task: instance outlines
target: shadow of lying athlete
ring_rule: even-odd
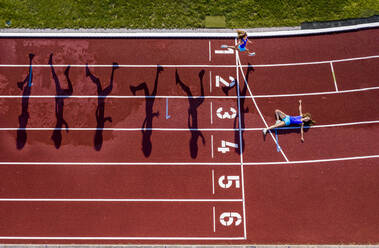
[[[96,151],[100,151],[102,147],[103,141],[103,134],[102,134],[105,124],[106,121],[112,122],[112,118],[110,117],[105,117],[105,101],[106,97],[110,94],[113,88],[114,72],[117,68],[119,68],[118,64],[115,62],[113,64],[109,86],[104,89],[102,89],[101,83],[99,79],[92,74],[89,69],[88,64],[86,66],[86,75],[88,78],[89,76],[92,81],[97,87],[98,100],[98,104],[95,115],[96,117],[97,125],[94,140],[94,147]]]
[[[71,96],[73,93],[73,89],[71,81],[69,77],[69,72],[70,66],[67,66],[67,67],[64,73],[68,84],[68,88],[66,89],[62,89],[60,82],[56,73],[54,69],[53,64],[52,57],[53,59],[53,54],[50,54],[49,62],[48,62],[51,68],[52,75],[54,80],[56,89],[55,106],[56,119],[57,119],[55,128],[51,137],[51,138],[54,142],[55,148],[58,149],[61,147],[62,136],[61,132],[63,124],[66,128],[67,133],[68,131],[68,125],[63,116],[64,103],[64,99],[67,97]]]
[[[153,90],[150,94],[147,86],[145,82],[142,83],[137,86],[130,86],[130,89],[134,96],[136,95],[136,91],[143,90],[145,95],[145,110],[146,116],[143,122],[142,127],[142,150],[145,157],[150,157],[152,149],[152,144],[151,139],[153,122],[153,118],[159,116],[159,112],[153,112],[153,108],[155,100],[155,97],[157,93],[157,88],[158,84],[159,74],[164,70],[162,66],[158,65],[157,68],[156,76]]]
[[[19,120],[19,128],[17,131],[16,146],[18,150],[22,150],[25,145],[27,140],[27,134],[25,129],[28,123],[29,118],[30,116],[28,111],[29,103],[29,97],[31,93],[31,88],[33,81],[32,65],[32,61],[35,55],[31,53],[29,55],[29,72],[25,79],[21,82],[17,82],[17,85],[19,89],[23,91],[23,95],[21,103],[22,105],[22,109],[21,113],[18,118]]]
[[[243,80],[243,86],[241,91],[241,85],[240,83],[238,88],[236,82],[233,87],[222,87],[223,92],[227,95],[229,95],[229,91],[234,87],[236,91],[236,95],[240,97],[240,121],[241,127],[237,129],[239,120],[238,121],[239,116],[238,113],[235,119],[234,120],[233,128],[237,130],[234,133],[235,144],[239,144],[237,149],[236,147],[235,151],[238,155],[239,154],[243,153],[245,149],[245,143],[243,135],[244,134],[245,124],[245,114],[249,112],[249,110],[247,106],[245,109],[245,105],[247,90],[247,85]],[[249,82],[249,78],[250,72],[254,72],[254,69],[250,63],[249,62],[245,78],[246,78],[246,82]],[[241,148],[240,141],[240,137],[241,135],[242,143],[242,151]],[[238,89],[239,88],[240,92],[238,94]]]
[[[198,152],[198,146],[197,142],[199,137],[201,137],[203,145],[205,144],[205,140],[203,135],[202,135],[201,131],[197,130],[198,128],[198,116],[197,109],[204,101],[204,94],[203,79],[205,71],[203,70],[200,71],[199,74],[201,90],[201,97],[194,98],[191,91],[189,87],[184,84],[180,79],[180,78],[176,69],[176,84],[180,86],[186,93],[188,97],[189,106],[188,113],[188,119],[187,123],[191,133],[190,145],[190,154],[192,159],[196,159]]]

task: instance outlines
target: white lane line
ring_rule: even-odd
[[[212,160],[214,157],[214,153],[213,140],[213,135],[211,135],[211,154]]]
[[[216,225],[215,210],[215,206],[213,206],[213,231],[216,232]]]
[[[33,95],[29,96],[17,95],[0,95],[0,98],[84,98],[82,99],[91,98],[108,98],[133,99],[138,98],[142,99],[149,98],[162,98],[183,99],[187,99],[188,96],[133,96],[123,96],[119,95],[109,96],[82,95],[70,96],[43,95]],[[289,97],[308,96],[319,95],[338,94],[358,92],[365,91],[378,90],[379,86],[374,87],[360,88],[356,89],[335,91],[320,92],[306,93],[286,94],[266,95],[254,95],[254,98],[262,98],[285,97]],[[213,99],[235,99],[237,96],[192,96],[196,98]],[[240,96],[240,98],[253,98],[250,96]]]
[[[212,166],[213,165],[217,166],[220,165],[232,165],[239,166],[242,164],[239,162],[200,162],[196,163],[192,162],[166,162],[168,163],[160,162],[0,162],[0,165],[37,165],[41,166],[50,165],[64,165],[62,166],[71,165],[91,165],[95,166],[100,165],[112,165],[116,166],[133,165],[170,165],[174,166],[189,165],[199,165],[203,166],[208,165]],[[327,162],[342,161],[357,160],[370,159],[374,159],[379,158],[379,154],[375,155],[359,156],[350,157],[332,158],[327,159],[309,160],[304,160],[284,162],[285,161],[277,162],[279,161],[257,162],[244,162],[244,165],[276,165],[285,164],[283,165],[292,164],[297,164],[318,163]]]
[[[245,240],[245,238],[243,237],[73,237],[75,236],[69,237],[59,237],[61,236],[54,237],[50,236],[46,237],[42,236],[32,236],[34,237],[28,236],[0,236],[0,240]]]
[[[32,131],[50,131],[59,130],[63,131],[67,130],[72,131],[95,131],[99,130],[108,131],[238,131],[238,128],[0,128],[0,131],[15,131],[19,130]],[[379,123],[379,120],[375,120],[373,121],[368,121],[345,123],[341,123],[322,125],[308,126],[304,126],[304,128],[309,128],[313,129],[316,128],[328,128],[337,127],[358,125],[375,124]],[[241,131],[261,131],[263,128],[242,128]],[[297,127],[283,127],[277,129],[298,129],[301,127]]]
[[[342,59],[334,60],[330,60],[311,62],[288,63],[280,64],[267,64],[249,65],[255,67],[274,67],[293,66],[308,65],[327,64],[331,62],[334,63],[342,62],[346,62],[358,60],[365,60],[379,58],[379,55],[371,55],[373,56],[359,57]],[[203,67],[208,68],[235,68],[235,65],[161,65],[162,67],[173,68],[199,68]],[[119,67],[132,68],[156,68],[158,65],[133,65],[125,64],[123,65],[119,65]],[[23,64],[0,64],[0,67],[25,67],[29,68],[31,65]],[[58,64],[53,67],[65,67],[69,66],[74,67],[86,67],[86,64],[77,64],[73,65],[65,64]],[[112,65],[88,65],[88,67],[115,67]],[[47,64],[33,64],[33,68],[36,67],[51,67]],[[247,64],[241,67],[248,67]]]
[[[213,113],[212,102],[210,102],[210,121],[212,125],[213,123]]]
[[[264,98],[283,97],[289,97],[308,96],[320,95],[337,94],[349,93],[365,91],[378,90],[379,88],[379,87],[367,87],[369,88],[364,88],[338,91],[339,92],[334,91],[324,92],[304,93],[292,94],[287,94],[269,95],[255,95],[254,98]]]
[[[209,62],[211,62],[211,42],[209,39]]]
[[[82,199],[76,198],[0,198],[0,202],[242,202],[242,199],[109,199],[81,198]]]
[[[215,183],[214,178],[214,169],[212,169],[212,192],[214,196],[215,192],[215,184],[214,181]]]
[[[241,191],[243,201],[242,204],[243,211],[244,231],[244,237],[247,238],[246,216],[245,198],[244,181],[244,171],[243,150],[242,134],[241,125],[241,114],[240,93],[240,88],[239,73],[238,69],[239,65],[238,66],[239,58],[239,52],[236,50],[235,54],[236,68],[237,95],[238,113],[238,118],[239,140],[240,148],[239,146],[240,152],[240,158],[241,166],[240,164],[241,176],[241,185],[242,193]],[[235,39],[235,45],[237,45],[237,39]]]
[[[209,74],[209,78],[210,88],[210,93],[212,93],[212,73],[210,70]]]
[[[249,92],[249,93],[257,111],[261,118],[266,128],[268,128],[268,125],[263,116],[257,104],[251,91],[243,71],[242,67],[240,67],[241,72],[244,79],[244,81]],[[282,155],[286,161],[286,162],[290,162],[289,161],[283,150],[284,149],[280,149],[280,151]],[[278,147],[278,144],[276,140],[271,131],[268,132],[275,143]],[[238,56],[238,62],[240,66],[241,64],[239,57]]]
[[[338,89],[336,79],[334,70],[333,65],[332,61],[331,63],[330,61],[330,65],[332,73],[333,78],[336,91],[337,93],[338,91]]]

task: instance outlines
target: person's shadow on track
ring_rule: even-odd
[[[247,85],[244,81],[243,86],[242,91],[240,86],[240,90],[239,94],[240,98],[240,115],[241,127],[237,129],[238,125],[237,126],[239,115],[238,117],[238,113],[235,119],[234,117],[234,122],[233,126],[236,130],[234,134],[235,142],[235,144],[239,144],[237,149],[236,147],[235,151],[238,155],[239,154],[243,153],[245,149],[245,142],[243,137],[245,126],[245,114],[249,112],[249,111],[248,107],[245,108],[246,95],[247,91]],[[236,82],[233,87],[222,87],[223,92],[227,95],[229,95],[229,91],[233,88],[235,87],[236,93],[238,97],[238,91],[237,82]],[[249,62],[245,78],[246,78],[246,82],[249,82],[249,78],[250,72],[254,72],[254,69],[250,63]],[[241,151],[240,138],[240,134],[242,139],[242,151]],[[241,130],[241,134],[240,133],[240,128]]]
[[[62,89],[60,82],[56,73],[54,69],[53,64],[52,57],[53,59],[53,54],[50,54],[49,63],[54,81],[56,89],[55,106],[56,119],[57,119],[56,125],[52,135],[51,138],[54,142],[56,150],[57,149],[59,149],[61,145],[62,137],[61,131],[63,124],[66,128],[67,133],[68,131],[68,125],[63,116],[64,103],[64,99],[67,97],[71,96],[73,93],[73,89],[71,81],[69,78],[69,72],[70,66],[67,66],[67,67],[64,73],[68,84],[68,88],[66,89]]]
[[[22,104],[22,111],[18,118],[19,120],[19,128],[17,131],[16,146],[18,150],[22,150],[25,145],[27,140],[27,134],[25,129],[28,123],[29,118],[30,116],[28,111],[29,103],[29,97],[31,93],[31,88],[33,80],[32,65],[32,61],[35,55],[31,53],[29,55],[29,60],[30,64],[29,68],[29,72],[24,81],[20,82],[16,82],[19,89],[23,91]]]
[[[98,100],[98,104],[95,115],[96,117],[97,125],[94,140],[94,147],[96,151],[100,151],[102,147],[103,141],[103,131],[105,124],[106,121],[112,122],[112,118],[110,117],[105,117],[105,101],[106,97],[110,94],[113,88],[114,72],[117,68],[119,68],[118,64],[115,61],[113,64],[109,86],[104,89],[102,89],[101,83],[99,79],[92,74],[89,69],[88,64],[86,66],[86,76],[90,78],[92,81],[97,87]]]
[[[197,130],[198,128],[198,116],[197,109],[204,101],[204,94],[203,79],[205,71],[203,70],[200,71],[199,74],[201,90],[201,97],[194,98],[191,91],[189,87],[184,84],[180,79],[180,78],[176,69],[176,82],[188,96],[189,107],[188,112],[188,119],[187,123],[191,133],[190,145],[190,154],[192,159],[196,158],[198,154],[198,138],[201,137],[203,145],[205,144],[205,140],[203,135],[202,135],[201,131]]]
[[[164,70],[162,66],[158,65],[157,68],[156,76],[153,90],[150,95],[147,85],[143,82],[137,86],[130,86],[130,89],[133,95],[136,95],[136,91],[143,90],[145,95],[145,110],[146,116],[143,122],[142,127],[142,150],[145,157],[150,157],[152,150],[152,145],[151,138],[152,134],[153,118],[159,116],[159,112],[153,112],[153,108],[157,91],[158,84],[159,74]]]

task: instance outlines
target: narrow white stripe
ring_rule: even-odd
[[[214,158],[214,154],[213,141],[213,135],[211,135],[211,154],[212,160]]]
[[[176,166],[187,165],[185,166],[194,165],[203,165],[201,166],[208,165],[212,166],[225,165],[231,165],[240,166],[241,162],[203,162],[199,163],[187,162],[169,162],[165,163],[161,162],[0,162],[0,165],[37,165],[41,166],[48,165],[95,165],[93,166],[102,165],[115,165],[119,166],[130,165],[130,166],[135,165],[171,165]],[[379,158],[379,154],[377,155],[357,156],[353,157],[331,158],[327,159],[311,160],[294,161],[284,162],[270,161],[272,162],[244,162],[245,165],[266,165],[289,164],[316,163],[327,162],[350,160],[371,159]]]
[[[244,74],[242,67],[240,67],[240,69],[242,73],[243,78],[250,95],[251,95],[251,98],[257,110],[257,111],[261,118],[264,123],[265,127],[268,128],[268,125],[263,116],[257,104],[251,91],[247,81]],[[284,149],[280,149],[280,151],[282,155],[285,159],[288,163],[289,161],[283,150]],[[278,145],[276,140],[272,133],[269,130],[269,133],[271,137],[275,143],[277,145]],[[239,57],[238,59],[240,66],[241,64]]]
[[[210,93],[212,93],[212,73],[210,70],[209,74],[209,78],[210,88]]]
[[[312,65],[323,64],[327,64],[331,62],[336,63],[341,62],[345,62],[359,60],[365,60],[379,58],[379,55],[371,55],[373,56],[359,57],[342,59],[334,60],[330,60],[310,62],[287,63],[281,64],[265,64],[249,65],[256,68],[260,67],[276,67],[291,66]],[[229,68],[235,68],[235,65],[213,65],[205,64],[201,65],[161,65],[162,67],[171,68]],[[135,65],[125,64],[123,65],[119,65],[119,67],[132,68],[156,68],[158,65]],[[0,67],[25,67],[29,69],[30,65],[24,64],[0,64]],[[66,66],[75,67],[86,67],[87,65],[83,64],[70,65],[66,64],[58,64],[53,67],[68,67]],[[40,67],[45,67],[47,68],[51,65],[45,64],[33,64],[33,68]],[[108,67],[112,68],[114,66],[109,64],[110,65],[88,65],[90,67]],[[248,65],[241,65],[241,67],[248,67]]]
[[[209,39],[209,62],[211,62],[211,42]]]
[[[0,95],[0,98],[84,98],[82,99],[91,98],[110,98],[131,99],[138,98],[142,99],[149,98],[161,98],[184,99],[188,99],[188,96],[122,96],[118,95],[110,96],[93,96],[87,95],[79,96],[81,95],[71,96],[66,96],[44,95],[33,95],[29,96],[17,95]],[[375,86],[377,87],[372,87],[355,89],[338,91],[339,92],[333,91],[322,92],[304,93],[288,94],[266,95],[254,95],[254,98],[262,98],[285,97],[290,97],[319,95],[336,94],[348,93],[365,91],[378,90],[379,86]],[[235,99],[237,96],[192,96],[197,98],[212,99]],[[250,96],[240,96],[240,98],[253,98]]]
[[[37,236],[32,237],[24,236],[26,237],[16,236],[0,236],[0,240],[245,240],[245,238],[243,237],[50,237],[52,236],[46,237],[41,236],[37,237]]]
[[[213,113],[212,104],[212,100],[210,103],[210,121],[212,125],[213,123]]]
[[[94,131],[98,130],[109,131],[150,131],[238,131],[238,128],[179,128],[66,128],[9,128],[0,128],[0,131],[15,131],[19,130],[34,131],[50,131],[59,130],[63,131],[67,130],[72,131]],[[379,120],[372,121],[353,122],[349,123],[341,123],[322,125],[309,126],[305,126],[305,128],[324,128],[337,127],[357,125],[374,124],[379,123]],[[241,131],[262,131],[262,128],[242,128]],[[297,129],[301,127],[283,127],[277,129]]]
[[[140,38],[235,38],[235,32],[162,32],[101,32],[97,30],[94,32],[77,32],[69,30],[68,32],[1,32],[0,37],[18,37],[29,38],[33,37],[52,38],[58,38],[62,37],[67,38]],[[361,29],[374,28],[379,27],[379,22],[374,22],[372,23],[365,23],[361,24],[337,27],[317,29],[299,29],[285,30],[261,32],[249,32],[249,35],[253,37],[275,37],[301,35],[315,35],[338,32],[351,31],[356,31]]]
[[[236,49],[235,56],[236,68],[237,90],[237,94],[238,114],[238,118],[239,140],[240,158],[241,166],[240,164],[241,176],[241,182],[242,188],[241,186],[242,192],[241,193],[243,201],[242,204],[243,213],[244,231],[244,237],[247,238],[247,234],[246,213],[245,202],[244,181],[244,170],[243,165],[244,167],[243,154],[243,144],[242,140],[241,119],[241,114],[240,93],[240,88],[239,73],[238,69],[239,65],[238,66],[239,58],[239,53]],[[235,45],[237,45],[237,39],[235,39]]]
[[[212,169],[212,193],[215,194],[215,188],[214,173],[214,169]]]
[[[213,205],[213,231],[216,232],[216,223],[215,212],[215,208]]]
[[[357,92],[374,90],[378,90],[379,88],[379,87],[371,87],[367,88],[355,89],[350,90],[346,90],[335,92],[337,91],[323,92],[306,93],[290,94],[271,95],[255,95],[254,98],[264,98],[283,97],[290,97],[307,96],[320,95],[337,94],[350,93]]]
[[[0,202],[242,202],[242,199],[92,199],[84,198],[86,199],[66,198],[0,198]]]
[[[338,91],[338,89],[336,79],[334,70],[333,65],[333,64],[331,61],[330,64],[332,74],[335,87],[336,91],[337,93]]]

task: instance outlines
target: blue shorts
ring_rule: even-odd
[[[290,121],[290,116],[285,116],[285,118],[281,120],[284,121],[286,126],[289,126],[291,122]]]
[[[240,44],[238,47],[240,52],[242,52],[246,51],[246,47],[244,47],[242,48]]]

